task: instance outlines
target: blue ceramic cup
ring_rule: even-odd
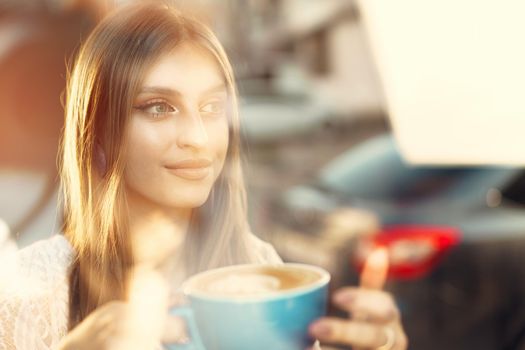
[[[189,301],[185,306],[173,308],[170,313],[185,318],[191,341],[187,344],[168,344],[164,346],[169,350],[303,350],[312,345],[313,341],[308,335],[308,326],[317,319],[325,315],[328,293],[329,274],[321,268],[309,265],[288,263],[281,265],[238,265],[207,271],[194,276],[184,283],[183,290]]]

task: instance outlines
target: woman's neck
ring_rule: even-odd
[[[180,252],[188,230],[192,213],[192,209],[176,209],[163,207],[135,193],[128,193],[129,223],[129,229],[132,241],[134,259],[136,267],[157,270],[167,277],[172,275],[178,264],[182,263]]]

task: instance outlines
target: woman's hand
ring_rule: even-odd
[[[61,350],[80,350],[97,349],[106,350],[113,349],[117,350],[132,349],[140,349],[139,344],[145,345],[146,341],[133,332],[133,329],[128,321],[128,315],[131,313],[130,306],[124,302],[117,301],[107,303],[93,312],[71,331],[67,336],[63,338],[58,348]],[[154,349],[150,345],[149,349]],[[148,347],[143,348],[148,349]]]
[[[347,320],[327,317],[318,320],[310,326],[310,334],[322,342],[350,345],[357,349],[403,350],[407,349],[407,339],[401,324],[399,312],[390,294],[381,290],[385,282],[388,269],[388,256],[386,250],[378,249],[368,258],[363,271],[359,288],[346,287],[339,290],[333,295],[333,302],[343,310],[348,311],[350,316]]]
[[[163,279],[157,273],[152,271],[143,270],[135,272],[129,295],[128,301],[115,301],[109,302],[98,308],[87,317],[68,334],[61,342],[57,349],[64,350],[86,350],[96,349],[104,350],[108,349],[115,350],[148,350],[158,348],[166,323],[168,299],[167,287]]]

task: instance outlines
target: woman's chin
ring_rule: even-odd
[[[206,202],[209,196],[209,192],[205,194],[195,195],[184,197],[186,196],[181,196],[172,200],[167,201],[165,205],[174,209],[192,209],[200,207]]]

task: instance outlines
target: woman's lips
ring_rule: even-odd
[[[209,167],[203,167],[201,168],[168,168],[169,171],[173,174],[179,177],[190,180],[201,180],[205,178],[210,174],[211,168]]]
[[[211,161],[207,159],[186,159],[177,162],[166,165],[166,168],[173,174],[179,177],[189,180],[202,180],[210,174],[211,170]]]

